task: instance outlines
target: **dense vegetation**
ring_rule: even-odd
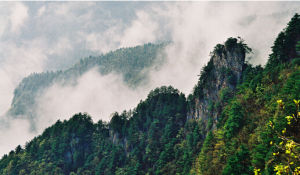
[[[204,141],[204,145],[191,170],[191,174],[252,174],[255,172],[257,174],[291,174],[294,169],[300,166],[300,162],[299,157],[295,161],[290,164],[289,171],[283,172],[277,171],[275,167],[279,165],[286,165],[287,159],[279,155],[287,150],[284,148],[280,150],[277,145],[283,144],[287,144],[287,140],[281,140],[277,133],[282,133],[298,144],[300,140],[299,117],[294,100],[300,99],[300,73],[299,58],[295,55],[297,46],[297,39],[299,42],[300,30],[300,16],[296,14],[289,23],[286,29],[280,33],[273,46],[273,53],[271,54],[265,69],[258,66],[254,67],[248,64],[243,72],[242,79],[242,83],[238,85],[235,95],[228,99],[228,104],[223,107],[221,117],[216,129],[210,132]],[[294,156],[299,155],[299,144],[295,148]],[[273,129],[268,126],[271,121],[275,127]],[[286,118],[286,116],[292,116],[293,113],[296,119]],[[277,103],[278,100],[285,104],[284,107]],[[289,124],[288,119],[293,120],[294,124]],[[279,43],[279,40],[284,41],[284,43]]]
[[[216,127],[212,127],[213,120],[206,125],[201,119],[187,119],[188,108],[191,99],[187,100],[183,94],[171,87],[161,87],[150,92],[146,100],[140,102],[134,110],[121,113],[115,113],[109,123],[99,121],[95,124],[87,114],[77,114],[67,121],[58,121],[52,126],[46,129],[44,133],[26,144],[24,148],[18,147],[0,160],[0,174],[86,174],[131,174],[222,174],[226,175],[261,174],[300,174],[300,116],[299,112],[300,86],[300,67],[299,56],[300,17],[296,14],[280,34],[274,43],[272,53],[265,68],[246,64],[242,72],[241,81],[236,83],[236,87],[233,92],[223,88],[220,97],[223,103]],[[209,86],[211,66],[209,62],[203,70],[198,83],[202,88],[207,85]],[[212,110],[214,105],[209,105],[208,110]],[[226,47],[230,47],[232,43],[228,42]],[[196,95],[201,96],[200,90]],[[232,37],[229,41],[233,41]]]
[[[56,124],[46,129],[43,134],[25,145],[25,150],[19,147],[2,158],[0,165],[0,174],[68,174],[72,173],[85,174],[159,174],[163,172],[177,171],[180,172],[189,170],[180,168],[191,156],[187,148],[193,150],[197,145],[201,138],[200,127],[194,122],[190,122],[186,123],[186,100],[183,94],[171,87],[161,87],[150,92],[147,99],[143,101],[132,111],[127,112],[125,111],[121,114],[115,113],[108,124],[101,122],[94,124],[91,119],[87,114],[77,114],[67,121],[57,121]],[[182,138],[186,133],[188,133],[188,143],[182,143]],[[177,161],[173,162],[176,156]]]

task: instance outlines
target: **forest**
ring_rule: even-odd
[[[68,120],[58,121],[53,125],[44,130],[42,134],[29,141],[24,147],[20,145],[0,159],[0,174],[7,175],[38,175],[42,174],[73,175],[156,175],[164,174],[177,175],[213,175],[217,174],[230,175],[268,175],[277,174],[296,175],[300,174],[300,47],[300,16],[296,13],[284,29],[278,35],[272,47],[272,51],[265,66],[254,66],[245,61],[245,56],[252,51],[242,38],[229,38],[223,43],[216,45],[211,54],[211,59],[201,71],[199,79],[195,86],[193,93],[185,95],[175,88],[170,86],[162,86],[151,91],[145,100],[141,101],[134,109],[120,113],[113,113],[110,122],[98,121],[92,121],[91,116],[85,113],[77,113]],[[136,83],[140,78],[135,75],[125,74],[125,81]],[[127,68],[121,69],[107,66],[102,72],[108,72],[114,69],[127,72]],[[139,67],[146,66],[152,62],[141,62]],[[70,75],[76,73],[70,69],[64,73]],[[86,65],[89,59],[81,61],[80,65]],[[128,62],[128,68],[140,60],[136,59],[134,63]],[[104,56],[97,61],[106,61]],[[116,54],[120,52],[114,52],[107,55]],[[124,53],[120,59],[129,53]]]

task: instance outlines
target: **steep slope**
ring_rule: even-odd
[[[115,113],[109,123],[99,122],[95,124],[87,114],[77,114],[67,121],[59,121],[54,125],[46,129],[43,134],[37,137],[25,145],[26,148],[18,147],[0,160],[0,174],[106,174],[128,175],[145,174],[207,174],[211,175],[218,174],[230,175],[259,174],[299,174],[300,160],[300,109],[300,55],[294,57],[288,53],[299,53],[300,43],[296,38],[282,49],[276,40],[266,68],[258,66],[254,67],[244,62],[246,52],[250,50],[241,40],[230,38],[222,45],[217,45],[212,53],[210,62],[203,69],[193,94],[186,100],[184,94],[171,87],[162,87],[151,91],[145,101],[141,101],[133,111],[125,111],[121,114]],[[283,32],[282,41],[286,41],[291,34],[300,35],[300,17],[296,14]],[[220,105],[210,105],[210,100]],[[284,54],[278,57],[274,56],[284,51]]]
[[[61,83],[65,84],[76,83],[76,81],[80,76],[93,68],[97,67],[100,73],[104,75],[114,72],[122,75],[125,83],[129,86],[133,88],[146,81],[148,69],[154,66],[158,67],[163,60],[163,50],[166,44],[144,44],[146,45],[129,48],[122,48],[97,57],[92,56],[83,59],[72,67],[64,71],[38,73],[34,73],[23,79],[14,92],[14,97],[8,114],[15,117],[26,117],[33,120],[36,116],[35,111],[35,99],[54,83]]]
[[[66,174],[72,173],[83,174],[174,174],[188,174],[193,162],[200,151],[202,144],[207,132],[207,127],[204,122],[201,122],[195,117],[189,121],[187,116],[188,110],[186,97],[177,90],[171,87],[161,87],[150,92],[146,100],[139,103],[137,107],[132,111],[125,111],[121,114],[115,113],[111,119],[110,123],[106,124],[101,121],[94,125],[86,114],[77,114],[68,121],[60,122],[45,130],[43,134],[25,145],[25,150],[20,147],[3,158],[0,162],[0,169],[3,169],[1,173],[16,174],[21,172],[25,173],[39,173],[43,174],[47,173]],[[230,38],[234,43],[232,50],[223,48],[222,52],[223,56],[214,51],[212,58],[215,67],[211,70],[220,78],[218,86],[211,91],[211,95],[225,86],[235,89],[236,85],[231,83],[227,78],[220,74],[221,69],[234,67],[237,71],[232,71],[235,76],[239,78],[244,66],[245,52],[242,50],[245,46],[236,39]],[[41,166],[40,162],[45,162],[46,159],[48,163]],[[239,60],[238,64],[233,64],[233,60]],[[10,164],[17,164],[13,168],[8,166]],[[200,79],[206,75],[203,71]],[[24,160],[23,156],[27,156],[26,161]],[[212,80],[206,79],[206,83]]]
[[[221,109],[224,104],[230,96],[232,96],[236,88],[237,84],[241,83],[241,77],[246,65],[245,62],[245,54],[252,51],[247,45],[243,43],[243,40],[234,38],[230,38],[223,44],[219,44],[215,46],[214,50],[211,54],[211,58],[207,65],[203,68],[197,85],[195,86],[193,94],[189,96],[190,112],[189,110],[188,118],[200,119],[206,123],[216,123],[220,114]]]
[[[273,53],[271,54],[265,69],[261,68],[260,66],[254,67],[250,65],[246,66],[241,78],[243,83],[238,85],[235,95],[230,97],[222,108],[220,117],[217,124],[217,128],[209,132],[204,142],[201,152],[197,157],[190,174],[222,174],[226,175],[237,174],[275,174],[292,174],[293,170],[295,175],[300,173],[296,167],[300,166],[299,152],[300,134],[299,111],[300,87],[300,66],[299,57],[295,56],[297,40],[299,44],[300,26],[300,16],[296,14],[289,23],[287,27],[279,34],[272,48]]]

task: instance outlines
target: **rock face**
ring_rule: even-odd
[[[233,38],[229,38],[224,45],[220,44],[217,45],[214,50],[211,54],[211,58],[209,62],[203,69],[197,85],[195,87],[193,95],[189,97],[189,101],[190,105],[188,115],[187,114],[188,119],[197,119],[201,120],[206,123],[209,129],[216,124],[220,115],[221,108],[226,101],[234,92],[238,83],[240,83],[243,70],[245,66],[245,56],[247,51],[252,51],[242,42],[237,39]]]

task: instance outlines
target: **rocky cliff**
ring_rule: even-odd
[[[241,83],[241,78],[245,65],[245,57],[246,53],[251,52],[251,49],[244,44],[242,39],[230,38],[223,44],[216,45],[213,52],[211,52],[211,58],[207,65],[202,69],[200,78],[196,86],[195,86],[193,94],[189,96],[189,111],[187,117],[189,119],[197,119],[201,120],[206,123],[209,129],[216,124],[220,116],[220,112],[222,107],[226,102],[233,94],[236,88],[237,84]]]

